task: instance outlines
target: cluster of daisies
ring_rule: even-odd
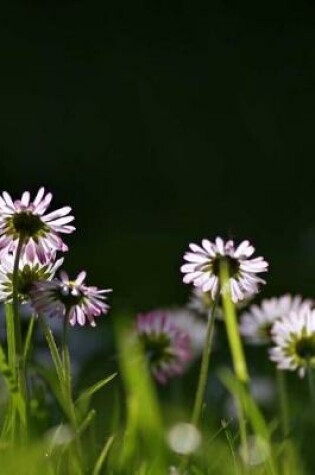
[[[264,299],[259,306],[254,304],[241,313],[239,327],[240,333],[248,344],[268,344],[269,358],[275,362],[279,370],[297,370],[300,377],[304,376],[307,369],[315,367],[315,315],[314,304],[312,300],[287,294],[279,298]],[[204,239],[200,245],[190,243],[189,250],[184,256],[185,263],[181,269],[184,274],[183,282],[194,285],[193,296],[190,302],[190,308],[206,314],[212,306],[215,299],[219,298],[224,290],[220,285],[220,263],[224,260],[228,264],[229,272],[229,288],[232,300],[239,308],[246,307],[251,299],[259,292],[260,286],[266,282],[257,275],[268,270],[268,263],[261,257],[252,257],[255,251],[254,247],[247,241],[241,242],[237,247],[232,240],[225,242],[218,236],[214,242]],[[223,315],[223,311],[219,309],[219,315]]]
[[[5,191],[0,197],[0,302],[11,302],[14,294],[13,283],[15,283],[15,291],[21,304],[30,303],[34,311],[38,314],[53,317],[61,317],[68,320],[71,325],[78,324],[82,326],[88,323],[95,327],[95,318],[107,312],[109,307],[106,302],[106,295],[111,289],[102,290],[85,284],[86,273],[81,271],[75,279],[70,279],[66,271],[61,271],[58,279],[55,275],[62,265],[65,258],[59,256],[69,249],[60,235],[72,233],[75,229],[71,223],[75,218],[70,214],[71,208],[66,206],[51,212],[46,213],[53,196],[41,187],[33,200],[29,192],[24,192],[19,200],[15,200]]]
[[[224,290],[219,279],[222,261],[226,264],[229,272],[228,286],[232,301],[242,310],[239,329],[246,342],[253,344],[268,344],[270,358],[281,370],[297,370],[300,376],[304,375],[307,368],[315,367],[315,313],[313,301],[287,295],[263,300],[260,305],[251,305],[248,309],[243,310],[266,282],[258,275],[268,270],[268,264],[263,257],[253,257],[255,248],[246,240],[237,245],[231,240],[225,241],[218,236],[213,242],[205,238],[200,245],[192,243],[184,256],[184,263],[181,268],[184,283],[192,285],[191,299],[185,308],[172,310],[157,310],[137,316],[135,329],[144,349],[153,376],[162,384],[173,376],[182,374],[195,358],[201,354],[205,340],[207,320],[210,316],[213,305],[217,303],[216,315],[224,319],[219,300]],[[95,325],[95,318],[108,312],[109,307],[106,301],[106,295],[111,289],[102,290],[85,284],[86,272],[80,272],[75,279],[70,279],[67,273],[60,269],[64,260],[62,256],[68,249],[61,236],[72,233],[75,229],[72,224],[74,217],[70,214],[71,208],[66,206],[47,214],[53,195],[40,188],[33,201],[29,192],[24,192],[19,200],[15,200],[5,191],[0,197],[0,302],[11,302],[15,293],[21,304],[30,303],[35,313],[51,317],[60,317],[67,320],[71,325]]]
[[[241,312],[239,330],[246,343],[256,345],[268,345],[269,357],[282,370],[297,370],[302,377],[308,367],[315,367],[315,313],[313,301],[308,299],[303,300],[300,296],[293,297],[288,294],[278,298],[264,299],[259,306],[254,304],[247,308],[253,298],[259,293],[261,285],[266,283],[258,274],[268,271],[268,264],[263,257],[252,257],[256,249],[246,240],[237,245],[231,240],[225,241],[218,236],[213,242],[205,238],[200,245],[192,243],[184,256],[185,263],[181,267],[184,283],[191,284],[191,294],[189,302],[185,307],[174,310],[157,310],[138,316],[136,326],[137,332],[143,344],[152,374],[161,383],[167,382],[172,376],[182,374],[196,357],[200,356],[205,342],[207,318],[211,318],[213,304],[217,302],[215,314],[218,319],[224,318],[221,302],[223,290],[220,283],[220,266],[223,260],[228,264],[229,274],[228,282],[231,299]]]

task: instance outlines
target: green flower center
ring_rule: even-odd
[[[270,323],[267,323],[263,326],[260,329],[259,327],[259,332],[260,336],[269,340],[270,340],[271,336],[271,330],[273,326],[273,323],[269,322]]]
[[[147,335],[149,334],[143,334],[141,337],[142,345],[143,343],[145,353],[149,360],[152,365],[156,365],[162,362],[170,361],[174,356],[170,350],[170,341],[169,337],[165,334],[161,334],[157,335],[153,334]]]
[[[45,223],[41,220],[39,216],[35,215],[29,211],[22,211],[24,212],[17,213],[13,216],[12,221],[12,225],[14,230],[18,235],[22,235],[27,238],[33,237],[43,233],[48,230],[48,228]]]
[[[301,358],[305,360],[308,360],[315,357],[315,336],[310,336],[308,337],[304,337],[297,341],[296,344],[295,348],[297,355]]]
[[[33,268],[27,265],[18,271],[17,283],[17,287],[18,297],[21,302],[25,302],[29,299],[29,295],[35,281],[46,280],[50,277],[50,273],[48,272],[47,267],[39,267],[39,265],[35,265]],[[12,297],[13,290],[12,281],[13,277],[12,273],[10,273],[7,280],[5,284],[6,289]]]

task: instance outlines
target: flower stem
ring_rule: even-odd
[[[249,380],[249,378],[246,361],[240,336],[238,328],[237,318],[234,304],[231,297],[229,268],[227,260],[223,259],[220,262],[219,274],[221,294],[224,312],[224,319],[232,358],[235,375],[238,380],[247,387]],[[246,425],[246,421],[242,401],[238,398],[236,398],[236,404],[238,416],[241,443],[245,460],[247,460],[248,450]]]
[[[223,258],[220,263],[220,282],[223,306],[225,317],[225,323],[232,357],[235,374],[238,380],[244,383],[248,383],[249,379],[246,361],[241,340],[239,333],[235,308],[235,306],[231,298],[231,295],[229,279],[230,280],[228,262]]]
[[[310,362],[308,362],[307,367],[307,375],[309,391],[311,401],[313,408],[314,410],[315,408],[315,388],[313,374],[312,368]]]
[[[198,425],[201,416],[204,398],[207,383],[209,363],[212,346],[213,337],[215,324],[215,319],[216,301],[214,301],[211,310],[209,311],[208,318],[206,337],[203,352],[201,365],[198,383],[192,416],[191,421],[193,425]]]
[[[286,439],[290,431],[290,427],[289,406],[287,389],[286,384],[286,379],[284,371],[280,370],[276,370],[276,375],[278,392],[279,404],[281,420],[281,425],[283,438]]]
[[[290,475],[292,472],[292,449],[291,444],[289,439],[290,427],[289,407],[288,396],[286,381],[285,372],[281,370],[276,370],[276,376],[278,392],[280,414],[281,420],[280,419],[283,439],[283,453],[281,459],[282,473],[285,475]]]
[[[62,354],[63,376],[63,392],[67,409],[69,419],[75,434],[75,451],[74,453],[75,459],[73,462],[77,468],[76,468],[78,475],[83,473],[83,456],[79,432],[78,431],[78,420],[73,399],[72,391],[71,365],[68,344],[68,331],[69,319],[67,313],[64,318],[63,326],[62,341],[62,346],[61,350]]]
[[[18,287],[18,280],[19,264],[21,256],[24,240],[23,236],[20,236],[17,247],[14,260],[13,272],[12,279],[12,299],[14,334],[15,343],[16,359],[16,368],[18,385],[21,396],[24,402],[27,408],[27,390],[25,370],[25,363],[23,355],[23,346],[21,324],[19,310]]]

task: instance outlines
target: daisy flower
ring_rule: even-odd
[[[155,379],[162,384],[166,383],[168,379],[176,375],[182,374],[186,368],[187,363],[192,359],[192,355],[191,340],[189,334],[172,321],[165,311],[153,311],[146,314],[139,314],[136,321],[136,332],[144,348],[149,364],[150,369]]]
[[[55,261],[56,253],[51,253],[49,260],[45,263],[41,263],[36,254],[29,258],[26,253],[22,255],[19,261],[19,266],[17,278],[17,289],[19,301],[22,303],[27,303],[30,299],[30,291],[32,290],[34,283],[40,280],[51,280],[54,276],[56,271],[63,264],[63,257]],[[0,302],[11,302],[13,297],[13,273],[15,257],[11,254],[7,253],[2,256],[0,263]]]
[[[266,344],[270,342],[270,332],[275,321],[288,315],[292,312],[299,312],[299,311],[312,306],[312,301],[307,299],[305,300],[299,295],[292,297],[289,293],[278,298],[263,299],[260,305],[252,305],[248,310],[241,315],[240,320],[240,334],[246,339],[248,343],[255,344]]]
[[[180,329],[188,334],[191,342],[191,346],[192,354],[196,357],[201,354],[204,347],[205,340],[207,328],[206,322],[202,318],[198,318],[193,312],[185,308],[176,308],[162,311],[170,321]]]
[[[271,335],[274,347],[269,350],[269,358],[277,364],[278,369],[285,370],[297,371],[299,376],[304,377],[307,367],[315,368],[315,311],[306,306],[296,311],[292,312],[283,318],[277,320],[273,326],[271,331]]]
[[[68,318],[71,325],[78,324],[82,326],[87,322],[92,326],[96,326],[95,317],[108,313],[109,307],[105,300],[106,298],[104,294],[111,292],[111,289],[103,290],[99,290],[95,287],[86,286],[84,283],[87,273],[82,270],[74,280],[70,280],[68,274],[63,271],[60,274],[60,279],[54,279],[50,281],[40,281],[35,283],[31,292],[32,305],[38,313],[51,317],[58,316],[64,318]]]
[[[45,262],[48,254],[52,251],[65,251],[68,249],[58,234],[70,234],[76,229],[68,223],[74,220],[74,217],[69,215],[71,208],[67,206],[47,214],[45,213],[52,200],[52,193],[45,194],[45,190],[42,186],[32,202],[29,191],[23,193],[20,200],[13,201],[11,197],[7,192],[3,192],[0,198],[0,250],[4,252],[16,250],[19,239],[22,238],[24,243],[22,248],[30,259],[36,254],[40,262]]]
[[[219,293],[221,293],[219,278],[220,262],[224,260],[228,261],[230,277],[229,282],[232,299],[234,303],[244,300],[245,296],[252,295],[256,293],[258,289],[258,284],[266,282],[255,274],[268,271],[268,263],[261,257],[251,258],[255,250],[253,246],[248,241],[244,241],[236,247],[232,240],[224,241],[218,236],[213,243],[205,238],[200,246],[193,243],[189,245],[190,249],[184,256],[184,260],[188,262],[181,267],[181,270],[185,275],[183,279],[184,283],[188,284],[192,283],[196,287],[200,288],[204,292],[210,292],[211,297],[214,301]]]

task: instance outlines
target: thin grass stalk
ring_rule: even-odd
[[[278,392],[279,404],[281,427],[283,437],[285,440],[288,436],[290,431],[290,422],[289,407],[288,394],[285,375],[284,371],[276,369],[276,374],[277,386]]]
[[[15,350],[16,356],[15,360],[16,368],[16,375],[20,394],[26,408],[25,430],[27,426],[28,401],[27,394],[26,376],[25,372],[26,372],[24,357],[21,323],[19,311],[18,286],[18,278],[19,266],[24,240],[23,236],[20,236],[15,254],[12,279],[12,288],[13,286],[12,295],[13,321],[13,331],[15,343]]]
[[[75,434],[75,457],[77,460],[77,467],[81,467],[77,470],[80,470],[79,474],[84,472],[83,465],[83,455],[80,438],[77,415],[76,413],[75,406],[72,395],[71,369],[71,365],[69,352],[68,347],[68,325],[69,319],[67,313],[64,318],[62,340],[62,348],[61,350],[62,354],[63,376],[63,386],[62,391],[69,419]]]
[[[215,300],[210,311],[209,310],[208,319],[206,337],[203,352],[198,383],[195,399],[193,411],[191,419],[191,423],[197,426],[199,423],[201,417],[207,383],[208,377],[208,372],[213,339],[215,324],[215,314],[217,303]]]
[[[306,373],[307,371],[307,376],[309,392],[311,403],[314,410],[315,408],[315,386],[314,382],[312,366],[308,360],[307,368]]]
[[[292,472],[291,467],[291,453],[292,448],[290,443],[288,439],[290,431],[290,422],[289,407],[288,394],[286,382],[286,376],[284,371],[276,369],[276,377],[278,393],[279,404],[280,418],[281,428],[283,439],[284,446],[282,458],[281,462],[282,470],[283,475],[291,475]]]

